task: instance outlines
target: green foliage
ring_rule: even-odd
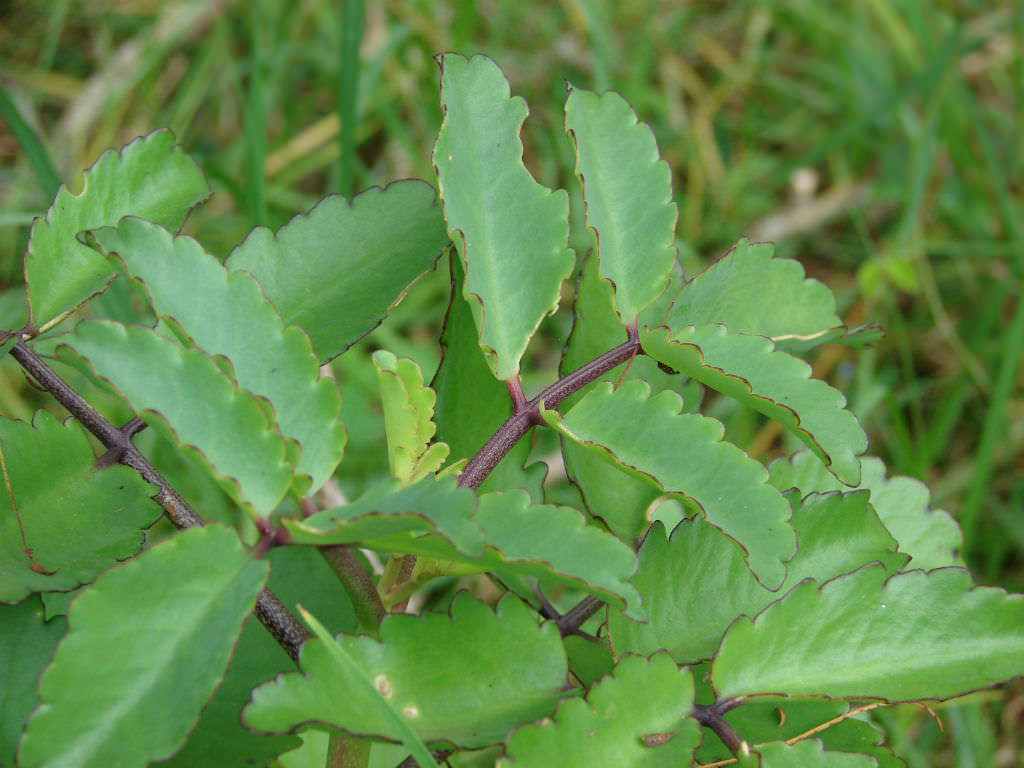
[[[874,330],[844,327],[830,290],[767,246],[744,242],[688,283],[675,260],[676,203],[652,134],[620,96],[570,88],[564,116],[585,210],[595,249],[580,266],[562,377],[529,399],[524,391],[541,321],[558,307],[575,262],[568,244],[568,191],[543,188],[524,167],[520,132],[527,110],[492,60],[441,56],[442,121],[433,156],[444,220],[430,185],[414,180],[323,202],[276,232],[257,228],[222,264],[196,240],[171,233],[198,195],[193,164],[159,132],[99,161],[77,198],[62,190],[25,258],[33,326],[4,336],[16,360],[81,422],[0,420],[4,494],[0,507],[0,614],[1,703],[0,760],[31,766],[265,764],[296,744],[293,734],[328,733],[329,752],[362,767],[390,752],[433,766],[439,749],[476,764],[674,766],[735,756],[739,765],[898,765],[876,728],[839,699],[915,702],[947,699],[1024,675],[1024,597],[976,584],[959,559],[960,531],[917,481],[887,475],[841,392],[813,375],[800,355],[826,342],[865,343]],[[394,351],[358,346],[445,248],[451,237],[451,288],[433,387],[393,331]],[[350,502],[341,493],[346,467],[338,388],[319,364],[332,363],[343,389],[357,378],[379,393],[372,407],[347,419],[376,418],[384,438],[376,449],[391,476],[364,481]],[[811,448],[769,468],[744,450],[728,412],[765,416]],[[203,524],[162,474],[216,483],[239,510],[236,528]],[[137,422],[116,429],[86,399],[154,426],[138,442],[161,460],[159,472],[134,445]],[[532,454],[560,449],[579,495],[542,477],[551,455],[527,467]],[[139,555],[154,498],[184,531],[155,530]],[[71,388],[36,353],[54,350],[74,368]],[[293,660],[252,637],[254,612]],[[34,331],[65,316],[72,331],[37,343]],[[311,739],[283,764],[324,764]],[[59,611],[78,587],[67,618],[43,619],[40,605]],[[85,428],[109,450],[97,460]],[[184,452],[200,461],[175,465],[165,458]],[[198,512],[214,497],[195,490]],[[768,723],[776,710],[792,723]]]

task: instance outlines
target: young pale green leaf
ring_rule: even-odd
[[[646,513],[652,502],[661,495],[661,491],[645,480],[631,475],[625,470],[609,465],[607,461],[574,441],[563,438],[561,442],[567,474],[579,490],[590,515],[601,520],[622,541],[637,542],[649,524]],[[563,354],[560,371],[564,376],[626,340],[627,336],[616,314],[610,282],[600,279],[596,257],[591,253],[586,257],[576,288],[573,328]],[[631,361],[627,371],[620,365],[598,380],[616,382],[620,377],[645,379],[657,391],[666,377],[652,358],[642,354]],[[563,411],[582,398],[583,393],[578,393],[564,400]]]
[[[611,676],[603,679],[590,690],[585,700],[573,699],[562,704],[553,718],[522,727],[512,733],[507,742],[507,756],[497,763],[499,768],[520,768],[560,766],[639,766],[655,768],[689,765],[701,736],[696,721],[688,716],[693,709],[694,683],[689,669],[679,669],[666,654],[658,654],[649,659],[632,656],[620,661]]]
[[[616,657],[628,653],[648,654],[665,648],[679,664],[690,664],[712,657],[727,627],[740,615],[753,616],[804,578],[814,578],[820,583],[874,561],[883,562],[890,574],[898,571],[908,558],[895,552],[896,544],[867,503],[866,492],[845,494],[812,495],[793,505],[792,525],[797,537],[797,555],[787,563],[786,581],[776,594],[759,585],[745,566],[737,548],[716,529],[695,518],[678,525],[667,541],[662,527],[656,524],[647,535],[639,554],[640,565],[632,583],[640,591],[649,619],[647,623],[632,622],[617,610],[609,610],[609,633]]]
[[[805,278],[803,267],[795,260],[773,258],[774,246],[770,243],[753,244],[742,238],[726,255],[688,283],[677,298],[668,314],[667,322],[674,330],[689,325],[724,324],[733,332],[767,336],[782,343],[788,339],[806,346],[817,337],[823,337],[843,323],[835,311],[835,301],[830,290],[818,281]]]
[[[72,419],[61,425],[49,412],[37,411],[32,425],[0,418],[0,458],[2,469],[0,491],[0,603],[19,602],[32,591],[69,590],[91,581],[102,570],[136,553],[144,542],[144,531],[162,512],[150,499],[153,490],[134,470],[117,464],[97,472],[94,454],[84,427]]]
[[[83,190],[76,196],[66,186],[62,187],[45,217],[34,222],[25,261],[25,270],[31,327],[43,328],[104,288],[114,276],[114,269],[101,255],[76,241],[76,235],[83,230],[114,224],[124,216],[131,214],[153,220],[174,230],[180,227],[189,211],[210,195],[210,188],[201,170],[175,143],[170,130],[160,130],[123,146],[120,151],[106,151],[84,175]]]
[[[35,595],[14,606],[0,605],[0,714],[0,765],[15,766],[15,754],[24,723],[39,703],[37,688],[39,679],[50,660],[56,646],[66,631],[67,623],[62,616],[49,621],[44,620],[44,612],[39,596]]]
[[[768,470],[730,443],[722,441],[724,430],[719,422],[700,415],[679,413],[683,403],[675,393],[665,391],[651,398],[647,383],[632,379],[616,389],[606,382],[593,388],[564,416],[545,410],[545,419],[563,434],[654,483],[666,493],[681,494],[699,505],[707,521],[735,540],[744,550],[751,569],[762,583],[773,590],[782,584],[785,574],[784,562],[795,552],[795,537],[788,523],[791,511],[788,503],[776,489],[767,484]]]
[[[330,478],[341,459],[346,437],[344,425],[337,419],[341,406],[337,385],[329,378],[319,378],[319,365],[305,333],[295,325],[286,328],[252,276],[244,272],[229,272],[194,240],[185,236],[175,237],[158,225],[136,218],[124,218],[116,228],[104,228],[87,233],[86,239],[108,257],[116,258],[128,275],[142,283],[159,318],[169,323],[188,344],[197,346],[212,355],[226,356],[239,386],[270,401],[279,430],[301,446],[301,457],[296,468],[296,492],[301,496],[317,490]]]
[[[802,740],[791,745],[781,741],[758,745],[755,751],[760,757],[760,768],[876,768],[878,764],[872,756],[847,752],[827,751],[820,740]]]
[[[500,742],[512,727],[551,714],[564,691],[567,672],[565,655],[557,630],[549,622],[540,626],[524,604],[515,597],[504,598],[495,611],[463,592],[452,603],[451,615],[427,614],[421,616],[391,615],[382,620],[380,641],[365,636],[312,640],[303,645],[300,661],[302,672],[286,674],[256,689],[242,716],[250,727],[264,731],[291,731],[308,722],[325,723],[352,733],[392,741],[401,740],[406,729],[423,741],[473,748]],[[331,645],[350,660],[343,665],[331,654]]]
[[[478,335],[469,304],[461,294],[464,271],[459,257],[451,250],[450,255],[452,291],[441,337],[442,358],[431,385],[437,394],[435,417],[438,428],[438,438],[448,444],[453,459],[471,458],[511,414],[512,404],[506,386],[494,378],[478,344]],[[529,440],[520,440],[496,466],[481,485],[480,490],[487,491],[521,488],[527,489],[535,500],[543,500],[544,463],[538,462],[525,469],[524,465],[530,452]]]
[[[179,444],[194,451],[211,470],[227,493],[252,514],[267,515],[278,505],[291,484],[292,470],[286,459],[286,445],[271,418],[254,395],[238,388],[209,355],[198,349],[186,349],[150,329],[138,326],[125,326],[108,321],[83,321],[62,344],[84,358],[96,375],[110,383],[146,421],[163,429]]]
[[[867,457],[862,460],[862,476],[859,488],[870,491],[870,502],[881,521],[899,543],[899,551],[912,556],[908,567],[927,570],[951,565],[963,566],[963,560],[958,554],[963,542],[959,526],[947,511],[929,509],[929,489],[918,480],[906,477],[887,478],[884,463],[876,457]],[[840,484],[810,452],[799,452],[788,460],[778,460],[770,466],[771,482],[780,489],[799,488],[802,493],[825,492],[844,489]]]
[[[275,233],[259,226],[227,258],[226,266],[232,270],[245,270],[254,276],[287,325],[298,325],[308,333],[319,361],[331,360],[380,324],[391,307],[400,301],[409,285],[433,266],[448,239],[434,188],[421,180],[404,180],[379,188],[367,189],[350,202],[341,196],[327,197],[306,214],[297,216]]]
[[[141,767],[171,755],[183,742],[223,675],[241,627],[267,577],[268,564],[251,559],[232,530],[218,526],[190,529],[146,551],[138,558],[106,572],[73,603],[69,618],[70,629],[39,685],[42,704],[30,720],[21,743],[18,763],[25,768],[56,765],[105,768],[112,765]]]
[[[777,421],[808,445],[840,480],[849,485],[856,485],[860,478],[859,454],[867,450],[867,437],[856,418],[846,407],[846,401],[842,394],[824,382],[813,378],[808,364],[786,353],[775,350],[772,342],[762,337],[733,333],[721,325],[685,326],[672,331],[664,326],[641,331],[641,342],[645,352],[665,364],[761,412]]]
[[[588,526],[578,509],[548,505],[531,505],[527,492],[520,490],[482,495],[479,500],[471,490],[456,487],[454,478],[428,479],[390,493],[371,493],[347,506],[323,511],[301,521],[284,520],[293,543],[313,545],[358,544],[369,549],[422,556],[458,563],[464,571],[542,578],[595,595],[626,609],[630,617],[643,618],[639,595],[628,580],[636,565],[635,556],[628,546],[593,526]]]
[[[392,475],[403,485],[408,485],[438,471],[448,454],[448,446],[443,443],[430,443],[437,429],[432,419],[437,395],[424,384],[422,372],[415,362],[409,359],[398,359],[390,352],[379,350],[372,355],[381,391],[388,444],[388,455]]]
[[[741,618],[728,629],[713,665],[712,682],[718,695],[724,698],[768,693],[909,701],[949,698],[1024,674],[1024,595],[1008,595],[1001,589],[973,586],[969,572],[956,568],[901,573],[888,579],[882,565],[870,565],[852,574],[841,576],[823,585],[807,580],[754,619]]]
[[[666,289],[676,258],[674,242],[677,207],[672,198],[670,168],[659,158],[655,139],[649,127],[639,122],[629,104],[614,91],[599,95],[570,86],[565,108],[565,126],[576,147],[576,174],[583,188],[587,226],[594,233],[602,278],[610,283],[614,292],[615,308],[623,324],[628,325]]]
[[[520,359],[543,317],[557,310],[561,283],[573,272],[574,255],[568,248],[568,197],[564,190],[551,191],[536,182],[524,166],[519,131],[528,111],[522,98],[510,98],[509,84],[493,61],[480,55],[468,59],[452,53],[441,56],[441,100],[444,118],[433,154],[449,235],[456,245],[466,273],[463,293],[471,307],[479,334],[479,342],[496,377],[506,381],[518,375]]]

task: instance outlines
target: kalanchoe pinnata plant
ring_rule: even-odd
[[[569,193],[537,184],[523,164],[520,131],[527,109],[489,58],[440,56],[443,120],[433,154],[437,186],[413,179],[323,202],[278,230],[256,229],[221,262],[178,228],[210,192],[202,172],[162,130],[104,155],[87,171],[81,194],[61,190],[46,217],[35,222],[25,258],[26,323],[3,334],[3,348],[73,416],[65,421],[41,410],[30,423],[0,418],[0,656],[0,763],[24,768],[259,765],[297,748],[286,765],[373,765],[624,766],[902,766],[865,711],[892,703],[946,700],[1024,674],[1024,597],[975,584],[959,558],[960,530],[917,481],[887,475],[841,392],[813,376],[802,356],[822,343],[869,345],[879,330],[843,326],[830,291],[766,245],[741,241],[707,270],[684,281],[678,265],[670,174],[651,133],[622,98],[569,86],[564,118],[591,247],[578,255],[570,248]],[[328,502],[347,441],[338,386],[320,369],[378,326],[414,280],[436,266],[452,275],[437,372],[380,349],[364,362],[379,386],[391,478],[345,503]],[[727,438],[722,422],[701,413],[704,391],[718,393],[781,424],[806,450],[766,466]],[[524,360],[544,318],[557,310],[572,279],[574,324],[565,344],[560,378],[538,392],[523,392]],[[534,429],[555,431],[580,507],[551,504],[526,436]],[[148,535],[161,510],[180,531]],[[425,613],[407,612],[411,595],[433,595]]]

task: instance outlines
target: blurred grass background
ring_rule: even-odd
[[[80,173],[106,149],[165,125],[203,166],[214,188],[214,198],[193,214],[187,230],[222,257],[256,224],[279,226],[329,192],[346,194],[406,176],[432,179],[430,151],[440,120],[435,53],[450,50],[491,55],[532,108],[524,134],[528,168],[549,187],[571,185],[572,150],[561,129],[565,84],[619,91],[652,128],[674,175],[681,259],[689,276],[743,236],[776,242],[781,255],[800,258],[809,274],[831,285],[850,324],[872,319],[889,329],[883,344],[864,353],[826,349],[815,368],[845,391],[891,473],[921,478],[933,489],[933,506],[949,509],[964,527],[966,556],[979,581],[1024,592],[1024,187],[1024,6],[1012,1],[898,0],[695,2],[583,0],[548,2],[385,0],[377,3],[300,1],[17,0],[0,4],[0,284],[9,299],[21,292],[21,261],[31,220],[45,211],[59,182],[81,185]],[[1022,766],[1024,687],[1020,683],[939,709],[946,731],[919,708],[883,711],[896,749],[914,766]],[[416,288],[393,325],[380,330],[375,342],[416,358],[430,371],[446,279],[437,275]],[[352,433],[348,471],[361,471],[356,457],[377,438],[369,414],[376,384],[339,360]],[[5,365],[0,383],[0,412],[25,418],[38,401],[21,376]],[[734,438],[765,458],[785,449],[770,426],[740,420],[730,426]],[[537,356],[538,382],[549,382],[559,349],[552,343],[550,354]]]

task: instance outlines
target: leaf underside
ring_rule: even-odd
[[[522,98],[510,98],[509,84],[493,61],[480,55],[467,59],[454,53],[441,56],[441,100],[444,117],[433,155],[448,230],[465,268],[464,296],[470,304],[479,333],[479,343],[495,376],[503,381],[517,376],[521,357],[544,316],[557,310],[561,282],[571,274],[574,264],[574,253],[568,249],[568,196],[564,190],[551,191],[536,182],[524,166],[519,131],[528,111]]]

